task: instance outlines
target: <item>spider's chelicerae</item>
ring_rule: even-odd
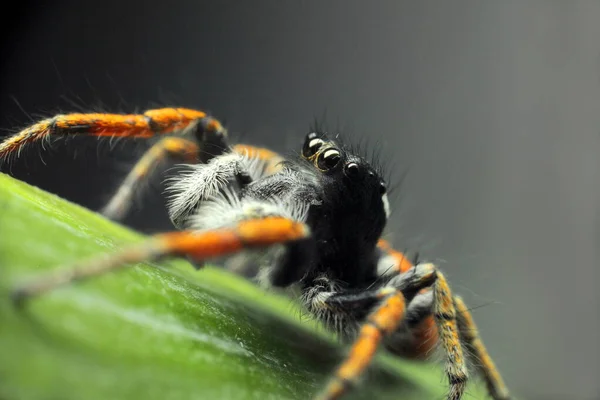
[[[156,235],[145,242],[109,257],[84,262],[61,273],[39,278],[14,290],[14,300],[19,303],[61,285],[90,277],[133,263],[168,256],[187,256],[201,264],[206,259],[240,254],[244,256],[229,257],[228,265],[266,286],[299,286],[303,305],[327,326],[352,342],[349,354],[319,395],[320,399],[334,399],[348,391],[368,366],[380,344],[402,356],[423,357],[439,342],[446,358],[446,371],[450,386],[448,400],[462,398],[467,380],[466,354],[477,358],[476,366],[486,382],[491,397],[497,400],[510,398],[508,391],[479,337],[470,313],[462,300],[452,294],[444,275],[431,263],[413,263],[381,238],[389,213],[386,186],[379,172],[365,160],[319,132],[308,133],[299,157],[286,159],[272,151],[247,145],[229,145],[226,131],[218,121],[203,112],[179,108],[148,110],[142,115],[94,114],[68,114],[41,121],[0,143],[0,160],[18,155],[25,145],[59,136],[81,135],[146,138],[168,134],[148,150],[131,171],[102,213],[116,220],[126,213],[136,190],[160,161],[168,157],[188,162],[187,170],[170,182],[169,214],[178,231]]]

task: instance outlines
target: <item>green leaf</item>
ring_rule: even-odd
[[[243,279],[213,267],[196,271],[184,260],[144,264],[57,290],[33,300],[19,311],[9,300],[9,290],[17,282],[83,258],[101,255],[140,241],[143,237],[90,211],[4,175],[0,176],[0,399],[79,399],[306,399],[317,393],[345,353],[345,349],[298,308],[292,300],[277,293],[266,293]],[[439,365],[407,361],[381,354],[350,398],[361,399],[441,399],[448,390]],[[481,389],[472,384],[469,398],[483,398]]]

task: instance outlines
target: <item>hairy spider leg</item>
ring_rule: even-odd
[[[436,279],[437,270],[433,264],[419,264],[399,277],[398,287],[386,286],[378,290],[361,295],[337,296],[332,296],[331,300],[339,305],[362,302],[368,296],[374,299],[381,299],[379,304],[361,327],[357,338],[354,342],[347,357],[338,369],[324,390],[317,398],[321,400],[332,400],[340,397],[347,392],[370,364],[375,355],[376,351],[384,338],[396,331],[405,318],[407,305],[422,288],[430,286]]]
[[[486,383],[490,396],[495,400],[510,400],[510,394],[501,376],[480,337],[472,316],[461,297],[453,297],[445,276],[435,268],[435,282],[432,287],[426,287],[419,290],[419,294],[434,291],[433,315],[428,311],[422,321],[411,330],[418,343],[412,355],[419,358],[427,355],[439,342],[442,346],[447,359],[446,364],[446,371],[450,384],[449,400],[458,400],[463,396],[468,376],[463,350],[463,346],[469,349],[479,363],[478,368]],[[392,248],[386,240],[380,240],[377,247],[383,252],[378,270],[381,275],[391,275],[400,274],[400,279],[414,267],[405,254]],[[379,300],[388,295],[393,288],[385,287],[373,292],[369,292],[358,295],[334,295],[325,300],[325,306],[349,306],[354,303]],[[326,400],[340,396],[333,394],[333,390],[338,390],[349,383],[331,382],[332,397],[323,396]],[[411,287],[424,279],[426,275],[422,277],[407,286]],[[405,293],[405,287],[398,288]],[[405,300],[409,301],[410,297],[405,295]],[[385,256],[392,258],[386,262]],[[346,363],[351,363],[351,355]]]
[[[162,139],[151,147],[134,166],[105,207],[102,209],[101,213],[110,219],[117,220],[123,218],[129,209],[132,203],[134,194],[139,191],[139,188],[144,181],[148,179],[155,170],[158,164],[167,157],[193,164],[197,163],[200,146],[193,141],[179,137],[168,137]]]
[[[412,334],[415,339],[415,347],[411,349],[410,353],[405,353],[402,355],[417,359],[426,359],[436,347],[439,339],[436,324],[434,318],[429,312],[428,315],[424,316],[417,326],[411,329]],[[413,263],[404,253],[393,248],[386,240],[380,239],[378,243],[378,247],[385,255],[384,257],[380,258],[380,265],[379,276],[392,275],[405,273],[414,266]],[[423,288],[420,293],[425,293],[431,291],[431,288]],[[389,262],[384,261],[386,256],[392,258]]]
[[[27,144],[62,136],[77,135],[98,136],[115,138],[148,138],[165,134],[175,134],[182,137],[171,137],[163,139],[150,148],[137,163],[105,207],[101,213],[112,219],[122,218],[130,206],[133,195],[140,184],[149,177],[159,162],[168,157],[192,164],[200,162],[204,163],[230,149],[227,143],[227,132],[219,121],[209,116],[203,111],[181,108],[162,108],[147,111],[141,114],[78,113],[59,115],[43,120],[24,129],[0,144],[0,161],[18,155]],[[278,169],[278,164],[284,159],[278,154],[266,149],[245,145],[236,145],[231,150],[267,161],[267,173],[275,173]]]
[[[350,387],[355,380],[359,377],[371,362],[380,343],[385,335],[394,331],[400,323],[404,315],[406,306],[403,293],[399,292],[387,297],[374,313],[371,314],[366,323],[362,326],[358,337],[351,349],[346,361],[339,367],[334,376],[326,387],[324,393],[317,398],[320,400],[331,400],[336,399],[343,395]]]
[[[223,150],[215,149],[209,155],[205,148],[215,146],[207,146],[199,139],[200,143],[180,137],[172,136],[163,139],[150,148],[136,164],[119,187],[116,192],[100,213],[113,220],[123,219],[133,202],[133,197],[142,185],[151,175],[161,161],[168,157],[191,164],[196,164],[202,160],[206,163],[226,150],[225,140],[223,140]],[[266,173],[271,174],[277,172],[279,168],[279,163],[284,160],[280,155],[270,150],[248,145],[239,144],[232,147],[233,151],[247,156],[251,158],[257,158],[265,162],[266,168]],[[217,141],[212,137],[207,137],[205,134],[204,139],[213,142]]]
[[[111,256],[103,258],[96,258],[76,264],[64,269],[59,269],[50,274],[24,284],[16,288],[12,293],[14,301],[18,304],[56,288],[122,268],[134,263],[149,261],[169,256],[187,256],[196,261],[203,261],[210,258],[235,253],[247,248],[265,247],[275,244],[299,240],[305,238],[310,234],[309,229],[305,224],[282,217],[264,217],[266,218],[244,220],[232,227],[205,231],[180,231],[156,235],[142,243],[123,250]]]
[[[434,287],[433,315],[437,327],[440,343],[444,351],[446,358],[445,370],[450,384],[450,391],[448,395],[448,400],[457,400],[461,399],[465,389],[468,378],[468,374],[458,329],[456,317],[456,311],[451,290],[444,275],[438,269],[437,278]]]
[[[461,337],[477,363],[477,368],[482,375],[486,383],[489,392],[493,399],[498,400],[510,400],[510,395],[508,389],[481,339],[476,325],[469,310],[461,297],[455,296],[454,303],[456,308],[458,325]]]
[[[354,343],[348,356],[344,362],[319,398],[321,400],[332,400],[338,398],[349,389],[350,385],[360,377],[373,358],[376,350],[384,337],[396,331],[404,320],[407,302],[411,300],[417,292],[407,294],[410,290],[422,292],[430,287],[433,291],[433,299],[432,312],[439,342],[444,352],[446,359],[445,371],[449,381],[450,389],[447,400],[459,400],[463,396],[468,378],[468,374],[457,321],[457,315],[451,291],[444,275],[432,264],[419,264],[413,269],[428,267],[433,273],[410,273],[411,269],[397,275],[400,282],[411,282],[408,286],[401,288],[390,286],[385,287],[370,295],[373,298],[379,298],[383,295],[388,295],[368,318],[366,323],[362,326],[358,338]],[[337,296],[332,296],[324,302],[330,303],[334,301],[338,303],[347,302],[352,299],[344,299]],[[364,301],[367,295],[363,295],[351,301]],[[376,328],[373,327],[373,321],[377,321]],[[410,280],[413,276],[420,278]],[[428,285],[423,284],[429,280]]]
[[[162,108],[149,110],[141,114],[78,113],[59,115],[43,120],[24,129],[0,144],[0,160],[11,156],[20,154],[21,150],[28,144],[57,136],[79,135],[112,137],[145,138],[176,132],[183,132],[199,125],[200,129],[205,132],[214,132],[221,136],[226,136],[226,131],[219,121],[209,116],[205,112],[183,108]]]

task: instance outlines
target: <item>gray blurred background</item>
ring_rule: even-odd
[[[423,257],[439,261],[454,287],[472,306],[484,340],[513,391],[528,399],[600,399],[598,260],[600,186],[598,152],[600,148],[600,1],[302,1],[176,2],[107,0],[100,2],[55,1],[53,5],[34,2],[18,2],[19,9],[4,13],[0,85],[0,123],[7,135],[37,118],[61,111],[96,110],[131,112],[158,105],[177,105],[207,109],[225,121],[234,135],[252,143],[268,145],[283,151],[297,147],[315,116],[352,137],[367,137],[371,147],[380,147],[396,178],[409,169],[407,180],[396,194],[389,231],[398,247],[422,251]],[[68,150],[59,145],[41,162],[35,150],[13,165],[13,175],[97,210],[114,190],[132,162],[145,148],[145,143],[120,144],[114,153],[92,141]],[[147,233],[166,227],[159,182],[152,185],[150,196],[126,222]]]

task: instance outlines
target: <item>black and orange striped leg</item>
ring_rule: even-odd
[[[395,331],[405,315],[406,301],[404,295],[398,291],[384,299],[381,304],[368,318],[365,324],[362,325],[358,337],[354,343],[346,360],[337,370],[323,392],[316,398],[319,400],[331,400],[339,398],[350,389],[355,382],[369,365],[374,357],[379,346],[385,336]]]
[[[0,143],[0,161],[18,156],[25,146],[36,142],[40,142],[56,137],[62,137],[74,135],[119,138],[148,138],[159,135],[175,133],[189,137],[194,136],[198,142],[207,143],[211,148],[206,150],[207,155],[220,148],[223,152],[224,143],[227,133],[219,121],[209,116],[205,112],[182,108],[163,108],[146,111],[142,114],[118,114],[96,113],[83,114],[79,113],[60,115],[43,120],[24,129]]]
[[[486,383],[490,396],[495,400],[510,400],[511,396],[499,372],[494,363],[481,339],[471,314],[463,300],[459,296],[454,296],[454,303],[456,308],[458,328],[462,339],[472,355],[476,359],[477,369],[482,375]]]
[[[437,277],[434,287],[433,315],[438,332],[439,340],[443,348],[446,359],[445,369],[450,385],[450,391],[448,396],[448,400],[459,400],[464,393],[468,378],[468,374],[463,349],[461,343],[457,322],[457,315],[452,294],[450,288],[444,275],[438,269]]]
[[[337,294],[324,299],[323,308],[340,307],[348,309],[354,309],[365,306],[365,302],[370,303],[378,300],[379,304],[367,318],[365,323],[360,327],[359,333],[346,359],[337,370],[325,389],[317,398],[321,400],[331,400],[339,398],[348,391],[369,365],[383,339],[388,335],[396,331],[406,316],[406,306],[421,289],[432,285],[436,277],[435,265],[430,264],[421,264],[414,267],[412,272],[405,274],[395,287],[386,286],[365,294]]]
[[[178,137],[168,137],[159,141],[149,149],[135,165],[106,206],[102,209],[101,213],[110,219],[117,220],[123,218],[131,206],[135,193],[138,192],[140,187],[152,174],[161,161],[168,157],[172,159],[184,161],[191,164],[199,162],[200,146],[193,141]]]
[[[65,285],[80,281],[125,267],[133,263],[144,262],[170,256],[186,256],[200,262],[210,258],[232,254],[247,248],[265,247],[275,244],[299,240],[308,237],[310,231],[306,225],[283,217],[266,217],[260,219],[244,220],[232,227],[206,231],[182,231],[156,235],[139,245],[133,246],[111,256],[85,261],[64,269],[60,269],[50,274],[24,284],[16,288],[12,293],[14,300],[18,305],[31,298]]]
[[[425,340],[436,339],[441,343],[446,359],[445,369],[450,385],[448,400],[459,400],[464,393],[468,378],[468,374],[457,321],[457,316],[451,290],[444,275],[436,268],[436,278],[433,288],[433,321],[435,325],[435,331],[431,331],[432,322],[430,318],[424,319],[422,328],[417,330],[416,334]],[[381,276],[399,274],[399,276],[391,279],[397,279],[407,274],[411,264],[403,253],[396,251],[383,240],[378,243],[378,247],[382,252],[378,265],[378,272]],[[433,341],[423,343],[418,352],[427,352],[433,347]],[[389,263],[393,267],[388,267]]]

